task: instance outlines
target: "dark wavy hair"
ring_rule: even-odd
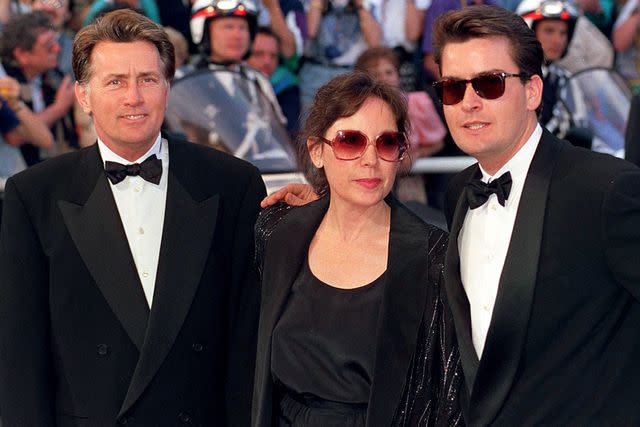
[[[323,168],[316,168],[312,163],[306,141],[311,140],[313,144],[321,144],[322,142],[313,138],[320,136],[324,137],[327,131],[338,119],[351,116],[356,113],[369,98],[378,98],[388,105],[394,117],[398,131],[406,134],[410,129],[406,100],[404,96],[399,90],[384,83],[375,80],[368,74],[361,72],[356,72],[335,77],[317,91],[314,101],[307,114],[304,125],[299,136],[297,157],[298,163],[306,178],[318,195],[326,195],[329,191],[327,179]]]

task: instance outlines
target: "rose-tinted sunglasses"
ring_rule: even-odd
[[[323,137],[317,137],[317,139],[331,146],[333,150],[335,157],[340,160],[354,160],[361,157],[364,153],[370,141],[368,137],[360,131],[354,130],[339,130],[331,141]],[[405,153],[407,148],[407,142],[405,134],[395,131],[385,131],[378,135],[374,140],[378,157],[383,160],[391,162],[397,162],[403,159]]]
[[[438,97],[444,105],[453,105],[458,103],[463,100],[468,82],[470,83],[477,95],[485,99],[492,100],[501,97],[505,91],[505,79],[511,77],[525,78],[527,74],[521,73],[516,74],[503,72],[493,72],[482,74],[469,80],[448,78],[432,83],[435,89]]]

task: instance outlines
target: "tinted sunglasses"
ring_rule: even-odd
[[[331,146],[335,157],[340,160],[354,160],[361,157],[365,152],[370,140],[364,133],[356,130],[339,130],[331,141],[323,137],[316,137],[321,141]],[[378,135],[374,141],[378,157],[383,160],[391,162],[397,162],[403,159],[405,153],[407,148],[407,142],[405,134],[397,131],[385,131]]]
[[[525,78],[527,74],[521,73],[516,74],[503,72],[494,72],[479,75],[471,79],[466,80],[460,79],[443,79],[433,83],[435,89],[438,97],[444,105],[453,105],[458,103],[463,100],[466,90],[467,84],[470,82],[474,90],[477,95],[485,99],[492,100],[501,97],[505,91],[505,79],[511,77]]]

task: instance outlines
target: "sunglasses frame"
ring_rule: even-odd
[[[497,99],[503,96],[506,89],[506,79],[510,77],[517,77],[522,79],[528,77],[526,73],[509,73],[502,71],[498,72],[491,72],[481,73],[470,79],[460,79],[450,78],[438,80],[432,84],[436,91],[438,98],[443,105],[455,105],[459,103],[463,100],[466,93],[466,88],[468,84],[471,84],[474,91],[478,96],[484,99],[491,100]],[[495,97],[488,97],[475,85],[479,84],[479,80],[488,77],[498,77],[501,85],[501,90],[499,95]],[[461,96],[457,101],[449,103],[444,103],[445,82],[452,82],[458,84],[464,84],[464,89]]]
[[[397,131],[384,131],[379,134],[372,141],[364,132],[357,130],[346,129],[342,130],[338,130],[332,141],[321,136],[313,137],[318,140],[332,147],[333,153],[336,159],[348,161],[358,159],[362,157],[366,151],[367,147],[371,144],[375,147],[378,158],[388,162],[399,162],[403,160],[408,148],[408,141],[405,133]],[[338,156],[333,146],[335,140],[340,134],[345,132],[354,132],[361,135],[366,139],[366,143],[363,149],[358,156],[351,158],[342,158]],[[388,133],[397,134],[403,136],[404,142],[398,144],[398,158],[395,160],[389,160],[381,157],[378,149],[377,142],[380,137]]]

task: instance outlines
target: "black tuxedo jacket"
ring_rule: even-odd
[[[475,164],[454,177],[448,193],[446,214],[451,232],[445,270],[447,295],[454,318],[466,383],[461,392],[466,422],[471,425],[640,425],[640,224],[640,171],[629,163],[572,146],[544,131],[526,178],[501,278],[483,355],[479,361],[472,344],[469,305],[460,277],[457,240],[469,206],[463,193],[464,185],[479,169]]]
[[[367,426],[390,426],[393,420],[410,425],[419,419],[437,421],[444,425],[453,425],[461,419],[456,397],[459,383],[459,361],[450,313],[443,309],[444,291],[441,287],[446,241],[446,233],[422,221],[393,198],[386,198],[391,207],[391,226],[386,281],[378,324],[376,358],[367,415]],[[258,218],[257,231],[260,264],[262,268],[262,296],[253,402],[252,426],[272,426],[275,414],[274,384],[271,372],[271,344],[272,332],[286,304],[290,290],[307,255],[309,245],[328,207],[329,196],[317,201],[291,210],[283,217],[267,210]],[[420,358],[411,363],[418,346]]]
[[[4,426],[101,426],[122,424],[150,426],[249,424],[259,293],[253,262],[253,227],[265,189],[258,171],[249,164],[222,153],[194,144],[168,141],[170,160],[165,218],[152,310],[148,308],[123,228],[104,170],[97,145],[49,160],[13,177],[7,184],[0,247],[0,407]]]

